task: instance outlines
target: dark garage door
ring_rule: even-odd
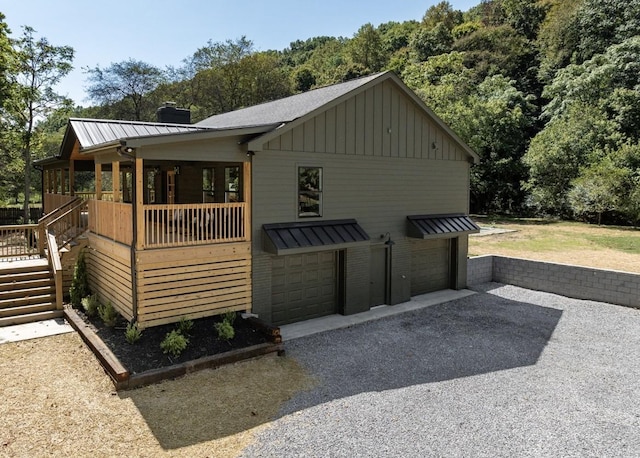
[[[433,240],[419,240],[411,242],[412,260],[411,295],[412,296],[450,288],[450,239],[437,239]]]
[[[336,313],[336,265],[335,252],[318,252],[298,255],[279,256],[273,259],[272,270],[272,320],[274,324],[279,325],[318,317]]]

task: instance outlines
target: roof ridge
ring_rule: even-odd
[[[96,123],[109,124],[115,123],[120,124],[137,125],[158,126],[181,127],[185,128],[202,129],[209,129],[206,127],[193,124],[169,123],[154,122],[140,121],[118,120],[106,119],[86,118],[82,118],[70,117],[68,121],[92,122]]]

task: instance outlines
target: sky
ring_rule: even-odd
[[[245,36],[252,41],[257,51],[282,50],[292,42],[318,36],[352,37],[363,24],[371,23],[375,26],[390,21],[420,20],[430,6],[437,4],[439,0],[284,0],[155,0],[151,1],[133,0],[94,1],[90,0],[0,0],[0,12],[4,14],[13,39],[22,35],[22,26],[27,25],[36,30],[35,37],[45,37],[53,46],[71,46],[75,49],[74,69],[56,88],[57,92],[74,100],[77,105],[91,106],[85,91],[87,74],[82,69],[101,67],[131,59],[144,61],[161,68],[180,66],[181,62],[209,41],[220,42]],[[481,0],[448,0],[454,8],[465,11],[478,4]]]

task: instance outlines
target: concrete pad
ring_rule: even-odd
[[[43,321],[4,327],[0,327],[0,344],[25,340],[49,336],[66,333],[75,331],[63,318],[58,318]]]
[[[514,232],[517,232],[517,230],[513,229],[498,228],[492,227],[480,226],[480,232],[478,233],[470,234],[470,237],[480,237],[499,234]]]
[[[412,297],[410,301],[392,306],[386,305],[377,306],[368,311],[346,316],[337,314],[280,326],[281,335],[284,341],[290,340],[330,330],[348,327],[356,324],[423,308],[463,298],[477,293],[464,289],[462,290],[444,290]]]

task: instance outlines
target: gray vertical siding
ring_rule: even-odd
[[[304,165],[323,167],[323,204],[321,220],[355,218],[372,239],[372,244],[384,243],[383,235],[389,233],[395,244],[392,248],[391,304],[410,299],[411,269],[411,244],[406,235],[406,216],[420,214],[468,213],[470,159],[465,151],[418,106],[390,81],[386,81],[330,108],[268,142],[253,158],[253,210],[254,310],[269,321],[270,307],[271,255],[262,250],[262,224],[299,221],[297,211],[297,166]],[[346,258],[346,314],[369,309],[370,247],[347,249]],[[460,240],[458,287],[466,286],[466,238]]]
[[[426,116],[424,112],[400,91],[396,89],[392,82],[388,81],[373,87],[333,107],[267,143],[265,150],[296,151],[343,154],[362,156],[431,159],[442,160],[467,161],[467,155],[459,145]]]

